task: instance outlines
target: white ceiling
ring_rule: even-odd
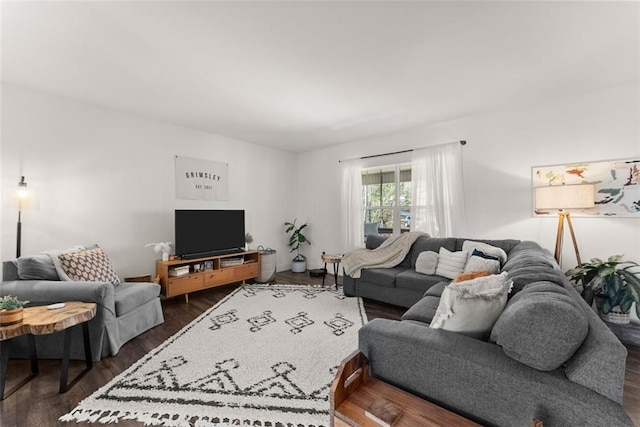
[[[638,81],[640,74],[640,3],[636,2],[343,2],[269,2],[143,1],[2,2],[2,80],[119,110],[293,152],[301,152],[423,124],[433,123],[488,111],[573,96]]]

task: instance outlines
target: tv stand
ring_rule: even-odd
[[[159,277],[163,295],[169,297],[184,295],[188,304],[188,294],[196,291],[238,282],[244,282],[248,279],[260,276],[260,256],[258,251],[252,250],[229,254],[208,256],[199,258],[163,261],[156,260],[156,273]],[[169,274],[176,271],[186,271],[186,273],[176,276]]]

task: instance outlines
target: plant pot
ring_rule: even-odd
[[[14,324],[19,323],[23,321],[23,308],[21,307],[16,309],[10,310],[0,310],[0,326],[5,326]]]
[[[306,261],[292,261],[291,267],[291,271],[294,273],[304,273],[306,270]]]
[[[614,306],[609,313],[605,314],[601,313],[601,318],[606,321],[610,323],[619,324],[630,324],[630,312],[625,313],[620,311],[620,306]]]

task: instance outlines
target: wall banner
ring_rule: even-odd
[[[180,156],[175,156],[175,175],[176,199],[203,200],[211,200],[224,201],[228,200],[228,164],[219,162]]]

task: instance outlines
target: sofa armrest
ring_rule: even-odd
[[[7,281],[0,283],[0,296],[12,295],[24,300],[28,300],[31,306],[45,305],[58,302],[78,301],[95,303],[115,316],[115,312],[114,289],[112,284],[101,282],[57,281],[21,280],[17,281]]]
[[[543,420],[544,425],[574,425],[591,426],[612,425],[629,426],[633,425],[622,407],[615,402],[587,388],[568,380],[561,369],[549,372],[542,372],[522,364],[506,356],[499,346],[459,334],[430,328],[426,325],[408,321],[401,322],[385,319],[374,319],[359,331],[359,349],[369,358],[372,375],[484,424],[508,425],[529,425],[535,419]]]

